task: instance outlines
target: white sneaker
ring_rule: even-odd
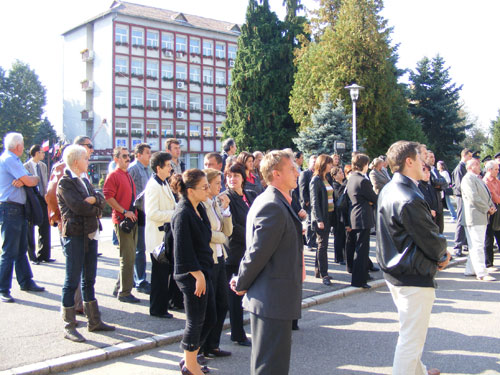
[[[496,267],[487,267],[486,270],[489,273],[497,272],[498,270],[498,268]]]
[[[478,277],[477,278],[478,280],[483,281],[496,281],[496,278],[493,277],[489,275],[484,275],[486,276]]]

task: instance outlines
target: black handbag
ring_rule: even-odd
[[[36,187],[32,187],[24,186],[24,189],[26,193],[26,200],[25,207],[28,220],[32,225],[37,226],[41,226],[43,222],[43,212],[41,204],[39,198],[40,195]]]
[[[160,263],[168,265],[173,265],[174,261],[173,252],[173,235],[170,223],[165,223],[162,229],[158,229],[165,231],[164,240],[161,244],[154,249],[152,253],[156,260]]]
[[[119,229],[126,233],[131,233],[137,223],[137,221],[133,221],[129,218],[125,217],[119,224]],[[134,211],[135,196],[134,191],[134,187],[131,179],[129,175],[129,178],[131,185],[132,190],[133,198],[130,205],[129,211]]]

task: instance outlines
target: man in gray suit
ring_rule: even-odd
[[[43,213],[43,222],[38,228],[38,253],[36,253],[36,246],[34,230],[34,226],[29,222],[28,235],[28,255],[33,264],[39,264],[42,262],[52,262],[56,260],[50,258],[51,252],[51,248],[50,227],[48,215],[47,204],[44,197],[47,192],[48,181],[47,166],[42,160],[45,158],[45,154],[40,145],[36,144],[31,147],[30,152],[31,157],[24,165],[27,171],[33,176],[39,177],[38,188],[39,196],[38,196]]]
[[[486,185],[480,177],[481,169],[479,160],[473,158],[466,163],[467,172],[461,182],[461,190],[463,202],[463,222],[469,246],[469,254],[466,265],[465,272],[466,277],[474,275],[480,280],[487,281],[495,281],[495,277],[489,276],[485,266],[484,245],[485,234],[488,221],[488,214],[493,214],[496,210],[492,200],[491,195]]]
[[[251,359],[251,375],[286,375],[289,371],[291,348],[292,320],[300,318],[303,274],[303,246],[301,221],[292,208],[290,192],[297,186],[298,173],[289,154],[284,151],[272,151],[265,156],[261,163],[261,172],[269,187],[255,200],[248,213],[246,233],[246,252],[240,264],[238,276],[231,279],[231,288],[239,295],[246,294],[243,300],[243,305],[250,313],[251,326],[253,339]]]

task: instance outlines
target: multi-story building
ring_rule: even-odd
[[[111,160],[111,150],[118,145],[132,149],[137,144],[143,142],[149,143],[154,151],[165,149],[165,139],[174,137],[180,140],[183,153],[182,157],[188,167],[201,167],[204,153],[220,150],[221,126],[226,117],[226,109],[228,89],[231,83],[231,69],[234,65],[240,28],[237,24],[200,17],[126,2],[114,1],[109,10],[64,33],[63,98],[63,132],[70,141],[77,135],[86,134],[92,137],[96,149],[93,159],[95,178],[101,177],[106,173],[105,164]]]

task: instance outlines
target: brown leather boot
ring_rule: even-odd
[[[77,326],[75,308],[74,306],[68,308],[62,307],[62,316],[65,323],[64,328],[64,336],[65,338],[75,342],[82,342],[86,341],[84,337],[76,330],[76,324]]]
[[[99,331],[114,331],[116,327],[105,324],[101,319],[100,312],[98,306],[97,300],[89,302],[84,302],[84,310],[86,315],[88,319],[88,332]]]

